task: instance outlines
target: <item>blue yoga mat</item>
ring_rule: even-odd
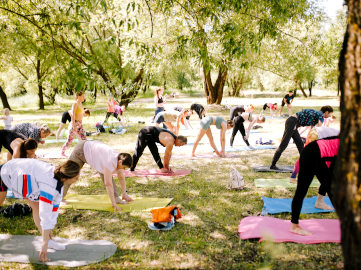
[[[13,193],[9,188],[7,191],[6,197],[9,198],[15,198],[14,194]]]
[[[291,213],[291,208],[292,198],[270,198],[262,196],[262,201],[263,199],[264,205],[262,211],[262,215],[282,213],[288,212]],[[317,199],[317,195],[313,197],[307,198],[304,199],[302,207],[301,212],[302,213],[308,214],[313,213],[334,212],[334,210],[326,210],[315,208],[314,206]],[[329,198],[330,197],[325,197],[324,202],[330,206],[333,207],[333,206]]]
[[[249,150],[260,150],[271,149],[275,149],[275,146],[273,145],[252,145],[253,149],[249,148],[248,146],[236,147],[226,147],[225,151],[228,152],[233,152]]]

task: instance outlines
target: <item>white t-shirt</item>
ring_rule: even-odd
[[[314,127],[316,130],[318,134],[318,139],[322,139],[324,138],[338,136],[340,132],[338,129],[327,127],[322,126],[320,127]]]
[[[4,129],[9,130],[11,129],[11,124],[13,120],[14,119],[10,116],[6,116],[8,117],[2,121],[4,121]]]
[[[117,167],[118,157],[119,153],[109,146],[99,141],[86,141],[84,144],[84,154],[86,161],[92,168],[101,173],[104,173],[104,168],[106,168],[113,173]]]

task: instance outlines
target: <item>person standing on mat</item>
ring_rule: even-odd
[[[11,128],[12,131],[22,134],[27,138],[31,138],[35,139],[38,143],[44,143],[43,139],[44,139],[51,134],[51,130],[49,129],[47,125],[44,124],[39,127],[39,126],[34,124],[28,123],[20,123],[22,124],[18,124]]]
[[[222,118],[223,117],[217,117],[209,116],[204,118],[200,121],[200,125],[201,127],[193,146],[192,153],[191,157],[195,157],[195,152],[199,142],[206,133],[207,136],[210,144],[213,149],[217,155],[217,156],[221,157],[225,157],[225,144],[226,130],[231,128],[235,125],[234,124],[233,120],[229,120],[227,121]],[[215,125],[217,129],[220,129],[220,137],[221,149],[222,149],[219,153],[213,139],[212,133],[210,127],[211,125]]]
[[[99,173],[108,194],[113,207],[116,212],[121,210],[116,204],[124,204],[133,200],[126,192],[126,183],[123,170],[131,167],[132,163],[132,158],[130,154],[126,153],[119,153],[109,146],[99,141],[80,141],[75,147],[69,158],[69,160],[76,162],[82,168],[86,162],[88,164]],[[113,174],[117,174],[118,179],[122,190],[122,199],[120,199],[116,185],[113,179]],[[63,197],[65,198],[70,185],[65,184]]]
[[[0,130],[0,151],[2,147],[8,150],[7,159],[8,161],[12,159],[19,158],[36,158],[35,152],[39,144],[35,140],[31,138],[27,138],[23,135],[19,133],[9,130]]]
[[[71,110],[67,111],[62,114],[61,122],[57,131],[56,132],[56,140],[58,140],[60,134],[62,137],[62,131],[64,128],[67,122],[71,123],[71,117],[70,112],[71,114]],[[88,109],[84,109],[84,115],[85,117],[89,117],[90,115],[90,110]]]
[[[277,103],[265,103],[262,110],[261,110],[260,114],[262,117],[264,112],[268,107],[270,111],[270,117],[273,118],[273,114],[277,111]]]
[[[291,89],[288,94],[286,94],[282,100],[282,102],[281,104],[279,116],[281,116],[282,111],[284,106],[287,105],[288,109],[288,115],[291,115],[292,113],[292,109],[291,105],[293,101],[295,96],[294,97],[294,93]]]
[[[64,246],[52,240],[52,231],[56,225],[59,212],[59,207],[62,197],[63,185],[73,183],[78,179],[80,169],[78,164],[69,160],[61,164],[56,167],[49,163],[34,159],[14,159],[0,166],[1,173],[0,186],[0,196],[3,200],[0,199],[0,205],[2,204],[6,196],[7,189],[11,189],[15,197],[25,199],[32,209],[33,219],[36,226],[42,235],[43,241],[39,257],[39,261],[44,262],[49,261],[47,254],[47,249],[52,248],[58,250],[65,250]]]
[[[192,113],[192,115],[195,111],[199,117],[199,119],[203,119],[201,118],[205,117],[205,113],[206,113],[205,109],[201,104],[197,104],[195,103],[191,105],[190,109]]]
[[[161,171],[167,173],[172,171],[170,167],[170,162],[173,146],[182,146],[187,144],[187,138],[183,136],[177,136],[168,130],[157,127],[151,126],[147,126],[149,127],[142,128],[139,133],[136,145],[133,156],[133,164],[130,170],[134,171],[140,158],[144,151],[145,147],[149,146],[148,147],[156,163]],[[160,144],[164,147],[166,147],[164,155],[164,164],[163,164],[159,154],[158,149],[156,143]]]
[[[66,156],[65,152],[67,148],[73,140],[76,134],[78,135],[81,140],[86,140],[86,135],[82,122],[84,115],[84,109],[82,105],[82,103],[85,99],[85,95],[83,92],[80,92],[76,93],[76,102],[72,105],[71,114],[70,112],[71,117],[71,121],[68,130],[69,130],[69,134],[68,135],[67,140],[62,147],[61,154],[62,156],[66,157]]]
[[[190,110],[186,109],[184,109],[180,112],[176,110],[170,110],[159,112],[156,116],[154,120],[154,123],[155,121],[157,128],[162,122],[173,134],[174,132],[176,136],[178,136],[180,125],[180,123],[185,121],[187,116],[188,118],[191,114]],[[172,122],[176,122],[176,126],[173,126]]]
[[[256,122],[259,123],[264,123],[265,121],[265,117],[261,116],[257,117],[253,117],[251,113],[247,112],[244,112],[237,116],[233,119],[234,121],[234,126],[232,132],[232,134],[230,140],[230,145],[232,148],[234,140],[234,138],[239,130],[241,134],[243,139],[247,146],[250,146],[248,140],[250,132],[253,126]],[[247,119],[250,123],[247,129],[247,135],[244,127],[244,123]]]
[[[300,168],[298,177],[297,186],[292,202],[292,215],[290,232],[302,235],[310,235],[311,233],[304,230],[299,226],[299,217],[304,199],[307,193],[309,187],[315,175],[316,176],[332,201],[333,197],[330,189],[334,174],[333,174],[339,147],[339,137],[330,137],[325,139],[315,141],[308,144],[302,152],[300,158]]]
[[[280,157],[283,152],[287,147],[291,138],[292,138],[297,147],[300,154],[304,148],[304,144],[298,131],[297,128],[301,126],[311,126],[309,127],[317,126],[321,126],[325,118],[330,117],[333,112],[333,108],[330,106],[323,106],[320,111],[315,110],[311,109],[307,109],[303,110],[288,118],[285,123],[285,128],[281,142],[274,155],[270,169],[277,170],[276,164]]]

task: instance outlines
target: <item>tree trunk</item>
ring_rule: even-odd
[[[39,109],[42,110],[46,109],[45,108],[44,104],[43,89],[41,77],[42,77],[40,71],[41,63],[39,59],[37,61],[36,70],[38,86],[39,105]]]
[[[97,95],[97,91],[98,89],[96,85],[94,87],[93,97],[94,101],[96,101]]]
[[[297,81],[297,84],[299,88],[304,96],[305,97],[307,98],[307,95],[304,90],[300,81]]]
[[[9,108],[7,109],[12,110],[9,103],[8,102],[7,96],[5,92],[4,92],[2,87],[0,85],[0,96],[3,106],[3,108]]]
[[[341,97],[340,107],[341,111],[341,128],[339,152],[336,168],[336,173],[332,188],[335,195],[335,208],[340,218],[342,235],[342,245],[345,269],[360,269],[361,263],[361,160],[361,120],[360,116],[361,106],[361,84],[360,80],[361,74],[361,56],[360,52],[361,42],[361,0],[347,0],[348,9],[347,28],[342,49],[340,54],[339,69],[340,73],[339,77]]]
[[[223,66],[219,67],[219,71],[217,79],[213,87],[210,71],[207,71],[205,67],[203,67],[204,83],[204,88],[207,99],[207,104],[221,104],[222,99],[223,97],[223,93],[224,87],[227,77],[228,70],[225,66],[221,67]]]
[[[314,84],[314,80],[312,80],[308,82],[309,94],[310,98],[312,95],[312,89]]]
[[[123,105],[127,107],[129,103],[131,103],[137,95],[141,87],[143,80],[143,76],[144,70],[145,69],[141,68],[138,73],[138,74],[134,80],[132,82],[132,87],[130,91],[122,93],[120,97],[120,105]]]

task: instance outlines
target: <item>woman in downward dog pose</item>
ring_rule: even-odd
[[[68,161],[55,167],[51,164],[35,159],[13,159],[0,167],[1,172],[0,187],[0,198],[4,198],[0,203],[1,206],[6,195],[7,189],[11,189],[16,198],[24,198],[32,209],[34,223],[42,235],[43,239],[41,250],[39,254],[39,261],[44,262],[50,261],[47,257],[47,251],[48,247],[58,250],[64,250],[65,246],[59,244],[52,240],[52,230],[55,226],[57,222],[58,212],[59,205],[62,199],[63,184],[69,184],[73,183],[78,179],[80,168],[78,164],[72,161]]]
[[[15,158],[35,158],[35,152],[39,144],[34,139],[30,138],[26,139],[25,135],[9,130],[0,130],[0,151],[2,147],[8,150],[7,159],[8,161]]]
[[[162,123],[173,133],[178,137],[180,125],[181,122],[185,123],[186,117],[188,117],[191,115],[191,111],[188,109],[184,109],[180,112],[176,110],[170,110],[159,112],[155,118],[154,121],[155,122],[157,127]],[[173,124],[174,121],[177,125],[173,126],[172,122]]]
[[[292,203],[292,215],[290,231],[297,234],[304,235],[310,235],[311,233],[304,230],[299,226],[299,217],[304,199],[307,193],[309,187],[315,175],[316,176],[332,201],[333,197],[330,191],[331,181],[333,181],[333,170],[335,165],[339,147],[339,137],[330,137],[325,139],[315,141],[308,144],[302,151],[299,162],[300,166],[296,191]]]
[[[86,140],[86,134],[82,124],[82,122],[84,115],[84,109],[82,105],[83,100],[84,102],[85,96],[83,92],[78,92],[76,95],[76,102],[73,104],[71,112],[71,121],[69,127],[69,133],[67,139],[67,140],[62,147],[62,153],[61,151],[62,156],[66,156],[65,151],[70,144],[73,140],[76,134],[78,135],[81,140]]]
[[[226,130],[231,128],[234,126],[234,122],[231,120],[226,121],[221,117],[209,116],[204,118],[200,121],[200,125],[201,127],[195,142],[194,143],[192,151],[192,157],[195,157],[195,152],[198,144],[204,135],[206,134],[209,140],[211,146],[219,157],[225,157],[225,144]],[[220,137],[221,149],[222,149],[219,153],[213,139],[212,133],[210,127],[211,125],[215,125],[217,129],[220,129]]]

